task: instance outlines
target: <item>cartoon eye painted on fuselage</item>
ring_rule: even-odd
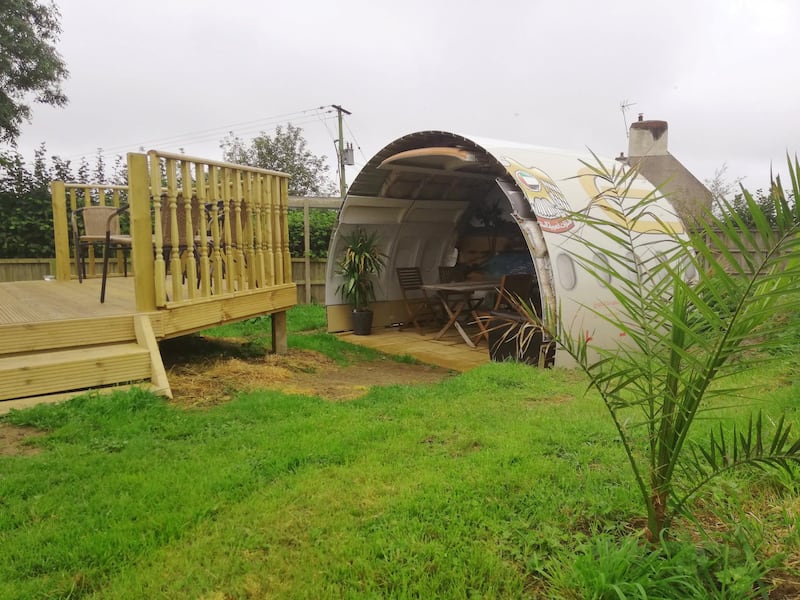
[[[523,171],[517,171],[516,176],[519,182],[523,184],[527,188],[531,191],[536,192],[540,192],[542,188],[541,184],[537,178],[531,174]]]

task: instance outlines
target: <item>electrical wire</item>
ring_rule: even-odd
[[[322,120],[327,113],[332,113],[332,110],[320,112],[329,107],[325,106],[276,115],[259,119],[244,121],[227,125],[159,138],[155,138],[123,145],[113,146],[106,148],[101,147],[92,152],[71,155],[64,157],[66,160],[82,158],[89,156],[100,156],[106,158],[114,158],[120,152],[128,151],[132,148],[142,148],[156,146],[166,146],[179,147],[184,144],[195,143],[221,138],[230,133],[234,133],[240,136],[263,131],[271,125],[277,125],[286,121],[298,126]]]

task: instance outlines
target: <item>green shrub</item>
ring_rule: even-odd
[[[329,209],[312,209],[309,212],[310,246],[310,258],[314,259],[327,258],[331,235],[337,218],[337,212]],[[290,248],[291,256],[295,258],[301,258],[305,256],[304,214],[302,210],[294,209],[289,211],[288,220]]]

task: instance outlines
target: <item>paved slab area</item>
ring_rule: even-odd
[[[348,333],[339,334],[342,339],[350,343],[368,347],[393,355],[410,355],[422,362],[459,372],[463,372],[490,362],[488,349],[485,341],[473,349],[467,346],[459,335],[454,331],[439,340],[433,340],[436,330],[425,331],[422,335],[412,328],[404,329],[394,328],[376,329],[369,336],[359,336]]]

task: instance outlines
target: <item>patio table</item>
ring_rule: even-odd
[[[422,286],[423,289],[436,293],[449,320],[433,338],[438,340],[453,326],[467,345],[473,348],[477,347],[459,321],[459,319],[465,311],[472,311],[476,306],[475,293],[481,291],[491,291],[497,289],[500,284],[500,280],[489,280],[485,281],[469,281],[427,284]]]

